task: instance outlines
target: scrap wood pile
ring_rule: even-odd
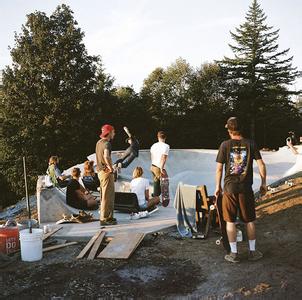
[[[63,248],[69,246],[77,244],[77,242],[66,242],[66,240],[62,240],[58,239],[52,240],[48,242],[46,240],[56,233],[58,231],[63,228],[62,226],[54,229],[50,232],[47,233],[43,235],[43,253]],[[44,246],[48,246],[49,247],[44,247]]]
[[[144,233],[134,233],[129,235],[125,233],[119,234],[113,237],[105,238],[106,232],[101,230],[94,235],[82,250],[77,257],[77,259],[82,259],[86,256],[88,260],[92,260],[96,258],[123,259],[128,259],[139,245],[144,237]]]

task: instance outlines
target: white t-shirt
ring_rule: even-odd
[[[151,158],[152,164],[160,168],[161,161],[162,155],[168,155],[170,148],[171,147],[167,144],[163,142],[158,142],[154,144],[153,144],[150,150],[151,154]]]
[[[149,182],[147,179],[140,177],[132,180],[130,184],[131,190],[131,192],[135,193],[137,195],[138,201],[139,206],[143,206],[146,204],[145,191],[149,189]]]

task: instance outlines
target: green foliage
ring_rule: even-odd
[[[225,82],[221,79],[219,66],[215,64],[206,64],[195,70],[183,59],[179,58],[173,63],[165,69],[161,68],[155,69],[144,82],[141,92],[141,97],[146,106],[147,110],[154,122],[154,130],[165,129],[168,133],[169,141],[176,147],[217,147],[224,135],[223,126],[228,111],[228,107],[222,93]]]
[[[41,12],[36,12],[28,15],[26,24],[22,28],[22,33],[15,36],[15,45],[11,52],[13,62],[12,66],[5,69],[3,76],[3,99],[1,103],[1,120],[3,124],[1,134],[2,151],[7,163],[4,167],[3,173],[17,194],[21,195],[24,191],[22,173],[22,156],[27,156],[31,191],[34,191],[36,175],[46,172],[48,156],[56,154],[63,158],[63,165],[70,165],[83,158],[92,151],[99,127],[99,120],[102,113],[98,101],[104,94],[110,83],[102,70],[99,58],[88,55],[82,40],[84,35],[74,19],[72,12],[67,6],[63,5],[58,7],[50,17]],[[99,98],[94,93],[95,87],[99,92]]]
[[[291,124],[297,121],[297,112],[294,110],[290,100],[289,95],[295,93],[287,89],[287,86],[291,85],[300,74],[292,65],[292,57],[287,57],[289,49],[278,51],[278,45],[277,43],[279,30],[273,30],[273,27],[269,26],[265,23],[267,17],[256,0],[254,0],[247,13],[245,22],[238,27],[231,35],[236,45],[230,45],[234,54],[234,58],[225,57],[223,60],[218,62],[221,68],[222,74],[221,76],[227,80],[229,87],[225,92],[225,96],[230,99],[230,104],[234,112],[244,120],[249,128],[251,137],[255,138],[257,130],[257,121],[266,119],[269,124],[279,124],[281,125],[273,128],[277,130],[282,128],[281,124],[275,120],[275,115],[282,113],[284,118],[288,116],[286,129],[290,129]],[[259,142],[264,143],[268,140],[258,139]],[[271,127],[264,126],[267,130],[271,130]]]

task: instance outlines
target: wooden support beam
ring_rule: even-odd
[[[76,259],[80,259],[84,257],[86,253],[90,250],[94,243],[98,238],[101,235],[102,231],[103,230],[101,230],[97,232],[90,240],[83,249],[80,253],[76,258]]]
[[[94,243],[90,252],[87,259],[89,260],[93,260],[94,259],[101,244],[104,238],[106,233],[103,231],[100,235],[96,240]]]
[[[43,253],[46,252],[47,252],[58,249],[63,248],[68,246],[77,244],[77,242],[70,242],[68,243],[62,244],[48,247],[43,249]]]

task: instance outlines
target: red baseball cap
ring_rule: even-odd
[[[103,138],[107,136],[110,132],[114,130],[114,127],[108,124],[106,124],[102,126],[101,131],[100,137]]]

